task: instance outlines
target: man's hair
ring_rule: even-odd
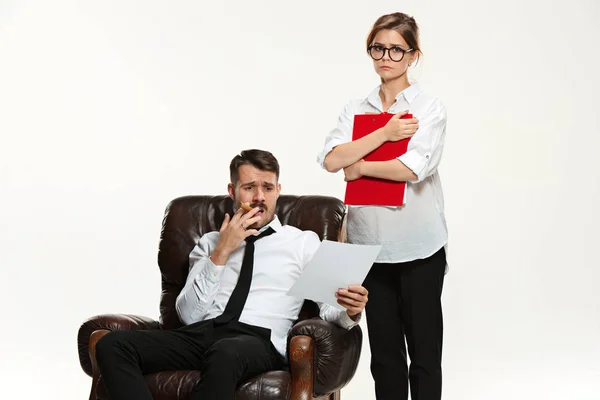
[[[235,185],[239,178],[239,168],[243,165],[251,165],[262,171],[274,172],[278,181],[279,175],[279,165],[277,160],[273,155],[273,154],[267,151],[255,149],[251,149],[249,150],[245,150],[233,158],[230,164],[230,179],[232,184]]]

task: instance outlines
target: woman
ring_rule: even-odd
[[[340,114],[337,127],[328,135],[318,161],[328,172],[344,171],[346,181],[352,181],[362,176],[407,182],[406,203],[400,207],[377,206],[348,207],[348,242],[356,244],[378,244],[384,246],[363,284],[369,292],[366,314],[371,353],[371,370],[378,400],[408,399],[409,381],[412,400],[432,400],[441,398],[442,375],[441,368],[443,326],[441,296],[446,264],[447,233],[441,185],[437,170],[441,158],[445,135],[446,111],[439,99],[422,91],[417,85],[409,82],[407,72],[420,56],[418,25],[413,18],[402,13],[395,13],[379,17],[367,38],[367,49],[381,82],[366,98],[350,101]],[[382,112],[396,114],[385,126],[358,140],[352,141],[353,115]],[[382,162],[364,162],[363,157],[387,141],[395,141],[410,138],[407,152],[396,159]],[[405,338],[411,363],[407,365]],[[408,112],[412,114],[414,118],[400,118]]]

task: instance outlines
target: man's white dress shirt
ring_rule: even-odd
[[[239,321],[251,325],[263,327],[271,330],[271,340],[274,346],[284,357],[286,356],[287,334],[296,320],[302,307],[304,300],[286,295],[320,245],[320,240],[317,234],[311,231],[303,231],[288,225],[283,226],[276,215],[273,221],[261,229],[259,234],[269,226],[274,229],[275,233],[255,241],[254,265],[251,288]],[[209,257],[216,247],[219,237],[219,232],[211,232],[203,235],[190,254],[190,269],[185,286],[176,300],[176,308],[181,321],[186,325],[196,322],[217,317],[222,314],[238,280],[246,244],[243,242],[239,248],[233,252],[224,266],[215,265]],[[345,312],[326,304],[319,303],[321,318],[348,329],[358,324],[360,316],[355,323]]]

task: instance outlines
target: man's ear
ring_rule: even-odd
[[[279,196],[281,192],[281,184],[279,183],[277,184],[277,188],[278,196]]]
[[[233,185],[234,184],[229,183],[228,186],[228,193],[230,198],[235,201],[235,189]]]

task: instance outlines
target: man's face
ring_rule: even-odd
[[[252,207],[260,207],[260,211],[256,215],[262,218],[248,228],[259,229],[271,222],[275,214],[276,203],[280,193],[281,187],[274,172],[264,171],[258,169],[251,165],[242,165],[238,170],[239,177],[237,183],[228,185],[228,191],[230,196],[234,201],[234,206],[235,212],[240,207],[240,203],[247,203]]]

